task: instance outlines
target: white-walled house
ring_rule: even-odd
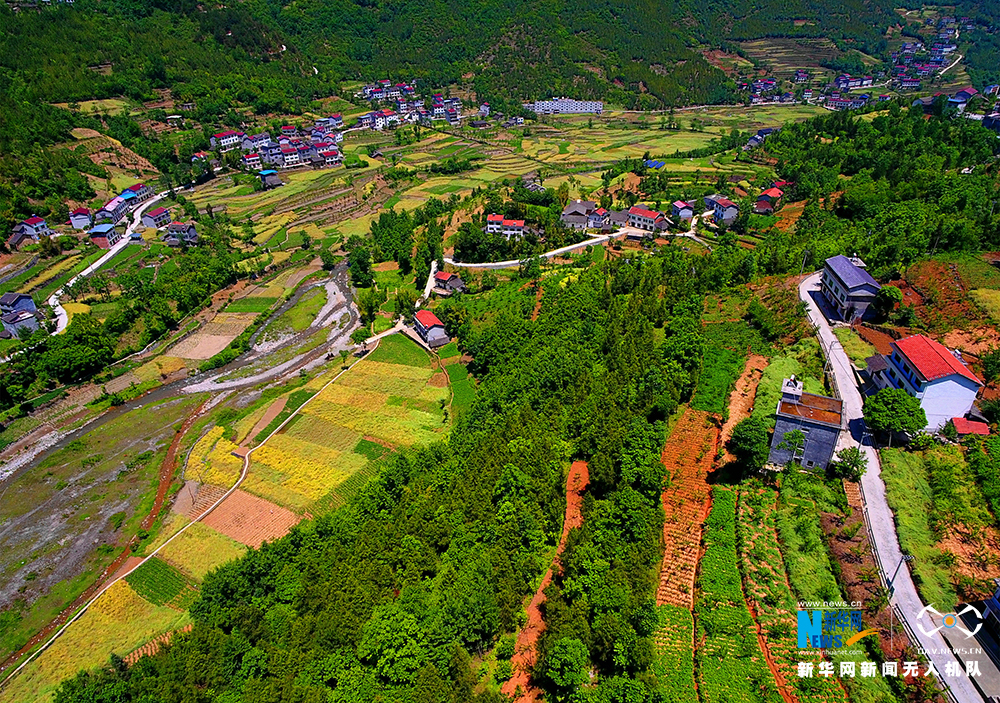
[[[869,358],[869,368],[875,384],[880,388],[898,388],[919,399],[927,417],[927,431],[937,431],[952,418],[965,416],[970,410],[983,383],[962,361],[958,352],[953,352],[934,340],[922,335],[915,335],[892,342],[892,354],[875,357],[875,365]]]
[[[170,223],[171,219],[169,210],[162,206],[147,211],[143,214],[141,219],[144,226],[150,228],[159,228],[165,226]]]

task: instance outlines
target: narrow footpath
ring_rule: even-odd
[[[571,464],[566,485],[566,506],[562,532],[554,559],[527,607],[527,622],[518,634],[514,654],[511,660],[514,675],[502,686],[501,693],[512,698],[520,692],[519,697],[515,698],[516,703],[533,703],[540,700],[541,692],[531,681],[531,670],[537,660],[537,643],[545,628],[545,623],[541,608],[545,601],[544,591],[551,582],[554,573],[561,568],[559,556],[564,550],[570,530],[583,524],[582,512],[583,494],[590,480],[587,462],[578,461]]]

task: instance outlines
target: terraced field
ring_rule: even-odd
[[[431,383],[435,374],[428,354],[403,335],[393,335],[380,341],[379,348],[303,406],[300,412],[282,431],[253,453],[250,473],[243,487],[248,491],[295,511],[323,512],[336,506],[377,470],[380,460],[397,448],[430,443],[446,437],[444,406],[449,396],[447,388]]]

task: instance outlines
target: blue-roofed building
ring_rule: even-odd
[[[865,269],[865,263],[860,258],[837,255],[826,260],[821,279],[821,293],[844,321],[849,321],[865,317],[881,286]]]
[[[119,242],[123,236],[114,224],[107,223],[98,225],[91,229],[88,234],[92,243],[103,249],[109,249]]]
[[[266,169],[259,172],[258,174],[265,189],[271,189],[283,185],[283,184],[276,170],[272,169]]]

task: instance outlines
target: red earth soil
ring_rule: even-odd
[[[303,517],[280,506],[237,489],[202,520],[204,524],[233,539],[256,549],[265,541],[271,541],[286,535]]]
[[[866,342],[874,347],[879,354],[887,355],[892,353],[891,343],[895,341],[895,338],[883,331],[873,329],[865,325],[858,324],[853,326],[858,335]]]
[[[751,354],[748,358],[743,372],[736,383],[730,397],[729,410],[729,419],[724,423],[719,441],[720,445],[724,447],[737,423],[749,416],[754,405],[757,387],[761,379],[763,371],[767,368],[769,361],[767,357],[759,355]],[[723,459],[723,463],[735,460],[727,449]]]
[[[663,492],[662,501],[665,517],[663,537],[664,553],[656,599],[658,605],[671,604],[692,609],[695,577],[700,554],[702,527],[710,509],[710,487],[708,479],[718,449],[720,432],[714,417],[707,413],[686,408],[671,432],[661,455],[670,483]]]
[[[565,514],[562,533],[553,561],[527,607],[527,622],[518,634],[514,654],[511,660],[513,675],[502,687],[502,693],[520,703],[533,703],[540,700],[541,692],[531,683],[531,669],[537,660],[537,642],[546,628],[541,608],[545,600],[544,590],[551,582],[553,573],[560,569],[559,556],[564,549],[570,530],[582,526],[582,511],[583,493],[590,481],[587,462],[577,461],[571,465],[567,478]]]
[[[267,427],[284,409],[287,401],[287,397],[282,397],[272,402],[264,414],[240,444],[245,446],[255,437]]]
[[[153,524],[161,510],[168,491],[173,482],[174,476],[177,466],[177,452],[180,442],[200,414],[201,410],[205,403],[203,402],[187,417],[181,427],[176,433],[161,464],[159,483],[153,506],[149,513],[141,523],[141,529],[148,530]]]
[[[536,321],[541,310],[543,293],[543,289],[540,285],[536,294],[536,302],[531,318],[532,321]]]

